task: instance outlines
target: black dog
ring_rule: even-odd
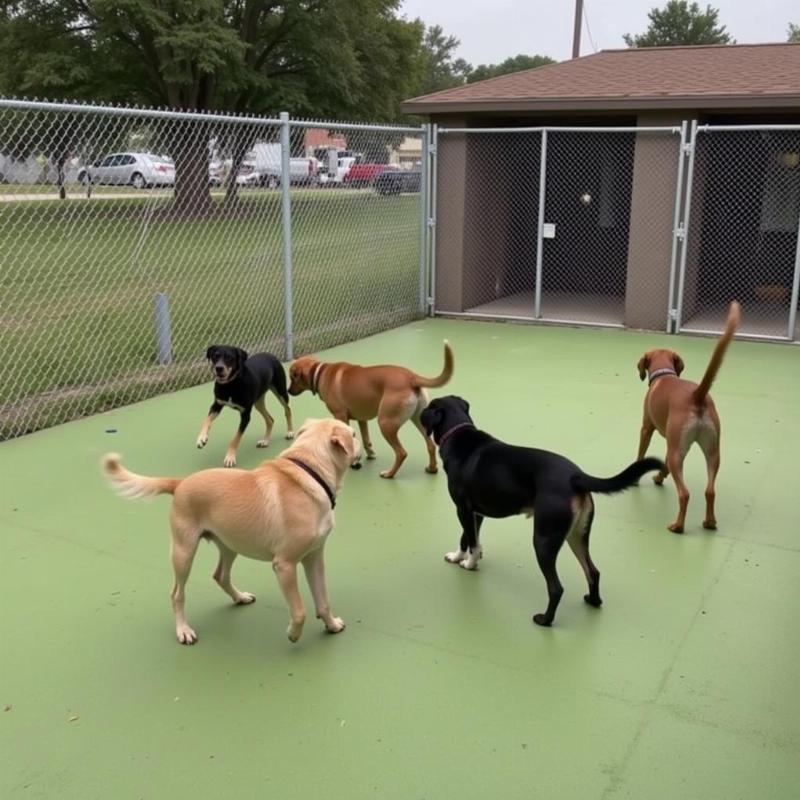
[[[215,381],[214,388],[214,401],[204,422],[197,440],[197,448],[206,446],[211,425],[222,410],[223,406],[228,406],[240,412],[240,422],[237,432],[229,445],[223,464],[227,467],[236,467],[236,452],[242,436],[250,421],[252,408],[256,408],[266,422],[266,436],[257,442],[257,447],[268,447],[274,422],[265,405],[265,393],[272,390],[284,408],[287,425],[287,440],[294,437],[285,370],[277,357],[269,353],[260,353],[250,356],[240,348],[215,344],[208,348],[206,356],[211,362]]]
[[[420,416],[422,424],[438,445],[443,465],[448,477],[448,488],[463,530],[458,551],[446,554],[445,559],[466,569],[475,569],[483,553],[478,539],[484,517],[503,518],[523,513],[534,518],[533,546],[538,563],[547,583],[549,599],[546,612],[532,616],[535,623],[545,626],[551,625],[563,591],[556,569],[556,557],[566,539],[586,574],[589,590],[583,600],[597,608],[602,602],[599,592],[600,574],[589,555],[589,537],[594,515],[594,505],[590,492],[613,493],[629,488],[646,472],[665,469],[663,462],[655,458],[646,458],[635,462],[613,478],[598,478],[586,474],[576,465],[560,455],[543,450],[509,445],[474,427],[467,402],[459,397],[449,396],[432,401]]]

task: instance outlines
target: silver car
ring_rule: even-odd
[[[82,168],[78,173],[78,180],[83,184],[129,185],[139,189],[155,186],[172,186],[175,181],[175,169],[173,161],[169,157],[145,153],[126,152],[110,154],[89,167]]]

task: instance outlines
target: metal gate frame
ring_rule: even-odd
[[[439,143],[441,135],[454,134],[476,135],[482,134],[540,133],[539,185],[533,316],[494,315],[477,313],[446,311],[448,317],[483,318],[531,322],[548,322],[595,327],[623,328],[625,323],[604,323],[595,321],[550,319],[542,316],[542,279],[544,267],[543,249],[546,206],[548,133],[632,133],[636,134],[659,133],[679,136],[678,165],[675,192],[672,241],[669,274],[668,305],[664,330],[671,334],[675,316],[673,300],[676,280],[679,248],[684,238],[684,229],[680,221],[681,211],[684,206],[684,166],[686,158],[690,154],[687,138],[688,123],[684,121],[680,126],[615,126],[592,127],[570,126],[482,128],[444,128],[435,123],[429,126],[427,152],[423,153],[423,173],[428,179],[423,183],[426,199],[423,205],[427,210],[427,240],[425,247],[428,262],[427,279],[427,308],[429,317],[437,315],[436,294],[436,253],[438,206],[437,190]]]
[[[668,315],[673,325],[672,332],[677,333],[708,334],[715,335],[720,333],[722,329],[714,330],[687,329],[683,328],[683,307],[688,249],[691,241],[690,222],[691,217],[695,168],[695,158],[700,134],[735,131],[800,131],[800,125],[699,125],[697,120],[692,120],[689,142],[685,145],[688,158],[687,174],[682,215],[682,220],[676,223],[676,231],[680,232],[681,250],[677,285],[673,294]],[[798,228],[793,277],[786,335],[779,335],[750,333],[744,334],[747,338],[764,340],[798,342],[796,331],[798,298],[800,294],[800,215],[798,215]],[[671,275],[669,286],[673,287],[673,276]]]

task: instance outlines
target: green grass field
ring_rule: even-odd
[[[167,214],[172,199],[163,192],[144,192],[141,198],[0,203],[0,251],[2,298],[0,329],[11,373],[0,388],[0,438],[8,437],[205,380],[204,351],[211,342],[228,341],[249,348],[269,348],[285,356],[282,238],[279,192],[245,192],[235,211],[226,211],[218,194],[213,199],[217,213],[202,219],[174,219]],[[293,260],[295,352],[301,353],[357,338],[411,320],[419,311],[419,195],[380,197],[371,192],[331,192],[293,189]],[[154,297],[160,291],[169,295],[174,363],[168,367],[158,366],[154,319]]]

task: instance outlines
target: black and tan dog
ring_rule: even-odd
[[[484,517],[501,518],[522,514],[534,518],[533,546],[539,566],[546,580],[549,598],[546,612],[533,615],[533,622],[543,626],[551,625],[563,591],[556,569],[557,555],[566,540],[584,570],[590,588],[583,600],[597,608],[602,602],[599,592],[600,573],[590,557],[589,540],[594,514],[591,492],[609,494],[628,489],[646,472],[664,469],[664,463],[653,457],[634,462],[612,478],[597,478],[584,473],[577,465],[560,455],[544,450],[509,445],[476,428],[469,414],[469,404],[458,396],[434,399],[421,415],[422,424],[437,443],[448,480],[448,488],[463,530],[458,550],[446,554],[444,559],[469,570],[475,569],[482,554],[479,537]]]
[[[294,434],[285,371],[279,359],[271,353],[258,353],[250,356],[241,348],[223,345],[213,345],[207,349],[206,356],[211,362],[214,379],[214,400],[203,423],[196,443],[198,448],[203,448],[208,443],[208,435],[212,424],[225,405],[240,412],[240,422],[236,433],[229,445],[223,462],[226,467],[236,467],[236,452],[244,432],[250,422],[252,407],[256,408],[264,419],[266,424],[265,436],[257,442],[257,447],[265,447],[269,445],[274,422],[265,405],[265,394],[271,390],[284,408],[287,426],[286,439],[292,439]]]

